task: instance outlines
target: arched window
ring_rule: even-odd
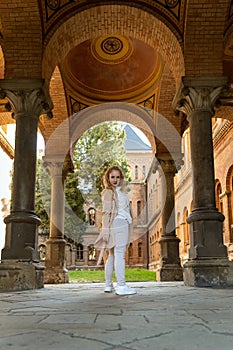
[[[79,243],[77,246],[77,251],[76,249],[77,255],[77,260],[83,260],[83,245]]]
[[[96,250],[94,246],[92,245],[91,245],[87,248],[89,248],[88,251],[88,258],[90,261],[95,260],[96,260]]]
[[[138,257],[141,258],[142,258],[142,242],[139,242],[138,245]]]
[[[96,222],[96,210],[94,208],[90,208],[88,211],[88,215],[89,223],[91,226],[94,226]]]
[[[135,169],[135,179],[138,179],[138,166],[136,164]]]
[[[141,201],[137,201],[137,221],[140,225],[141,221]]]
[[[187,253],[189,244],[190,244],[190,243],[189,226],[187,222],[188,212],[188,211],[186,207],[184,210],[183,216],[184,230],[184,252]]]
[[[144,164],[142,167],[142,178],[144,179],[146,176],[146,168]]]
[[[222,192],[222,190],[220,182],[217,179],[215,187],[216,188],[215,192],[216,190],[216,206],[221,213],[222,211],[222,205],[221,201],[220,196]]]
[[[39,250],[40,260],[44,261],[46,257],[46,246],[43,244],[42,243],[39,247]]]
[[[229,225],[229,234],[230,242],[233,242],[233,166],[231,166],[228,172],[226,182],[226,187],[228,199],[228,211],[229,219],[228,217]]]
[[[131,258],[133,257],[133,247],[132,243],[130,243],[128,249],[128,257]]]
[[[181,239],[180,230],[180,214],[178,211],[177,215],[176,224],[176,233],[178,238]]]

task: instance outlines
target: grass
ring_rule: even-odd
[[[72,271],[74,270],[70,271],[69,272],[69,281],[72,282],[104,282],[104,271],[102,270],[80,270]],[[136,282],[155,281],[156,279],[156,273],[153,271],[151,271],[143,269],[133,268],[135,269],[126,269],[125,273],[125,277],[127,282]],[[115,272],[113,276],[113,281],[116,281],[115,274]]]

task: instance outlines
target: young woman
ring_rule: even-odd
[[[116,166],[112,166],[104,173],[103,182],[105,188],[102,193],[102,205],[103,211],[101,232],[95,243],[95,247],[98,249],[105,248],[108,252],[108,257],[105,264],[105,292],[114,292],[112,278],[114,267],[115,268],[117,283],[115,293],[119,295],[127,295],[136,294],[136,290],[126,285],[125,280],[125,257],[126,249],[129,239],[129,226],[132,222],[129,200],[127,196],[123,191],[124,179],[123,173],[120,167]]]

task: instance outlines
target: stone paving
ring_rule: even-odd
[[[0,294],[0,349],[23,350],[37,350],[41,349],[52,350],[111,350],[115,349],[124,350],[191,350],[196,349],[203,350],[214,349],[233,350],[233,289],[219,289],[197,288],[184,286],[182,282],[148,282],[144,283],[128,283],[137,289],[138,294],[130,296],[120,296],[103,293],[104,283],[93,283],[53,285],[45,285],[44,289]]]

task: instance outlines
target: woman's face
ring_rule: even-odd
[[[120,185],[120,180],[121,180],[120,176],[120,172],[117,170],[111,170],[113,171],[109,174],[109,178],[110,184],[114,187],[116,187]]]

